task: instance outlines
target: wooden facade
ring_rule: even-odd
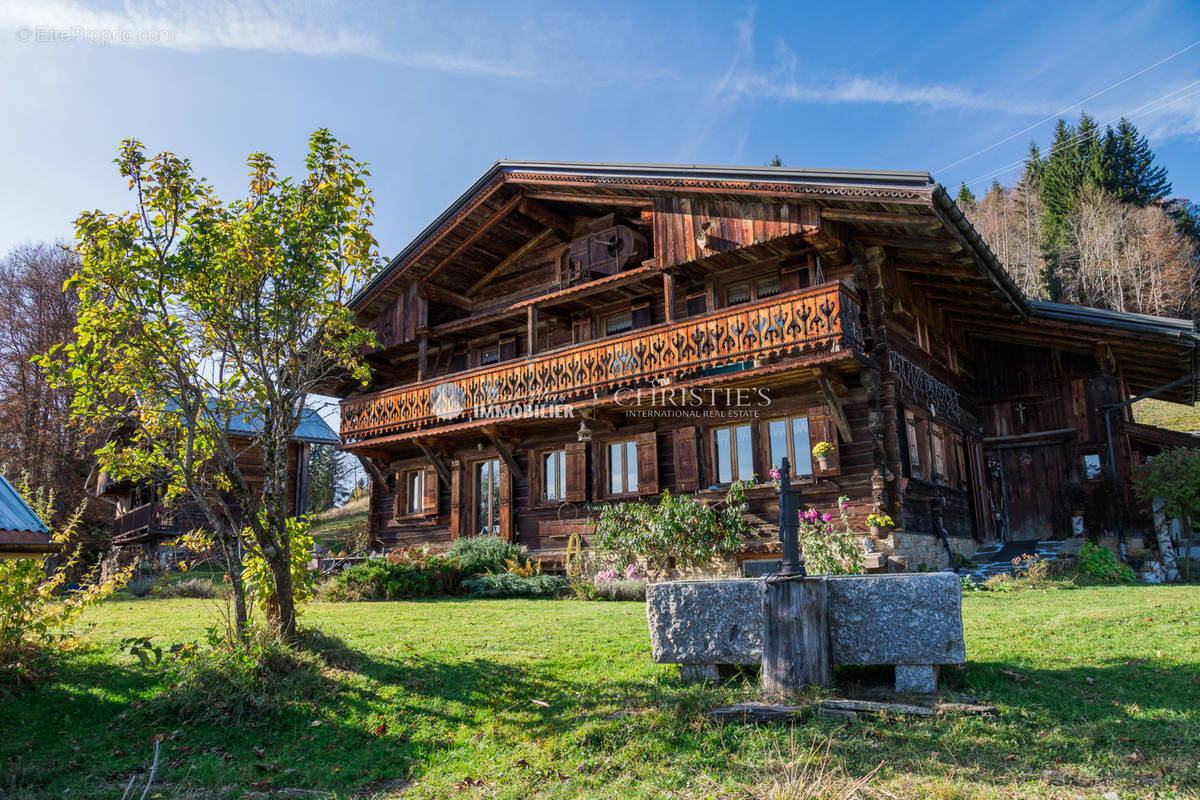
[[[743,560],[775,553],[776,499],[764,475],[786,455],[797,465],[806,504],[829,509],[846,494],[857,527],[872,510],[891,514],[899,527],[878,549],[897,568],[948,564],[950,550],[970,554],[982,541],[1040,539],[1071,535],[1078,504],[1107,480],[1124,490],[1136,453],[1130,448],[1128,398],[1169,385],[1156,396],[1190,404],[1197,337],[1188,323],[1031,302],[1022,296],[941,187],[925,174],[499,162],[357,295],[351,306],[381,344],[370,354],[372,385],[341,387],[343,444],[372,468],[371,533],[376,545],[448,544],[456,537],[494,531],[551,560],[561,556],[572,533],[588,535],[593,505],[618,500],[650,501],[664,490],[719,498],[732,477],[759,476],[749,495],[753,537]],[[817,441],[834,445],[823,467],[810,454]],[[1140,521],[1131,510],[1109,526],[1121,530]]]

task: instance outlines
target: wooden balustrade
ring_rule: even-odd
[[[832,283],[636,330],[619,335],[345,400],[341,404],[341,434],[345,442],[360,441],[394,432],[428,428],[496,414],[497,407],[562,403],[603,391],[638,385],[663,377],[675,377],[758,358],[792,356],[806,352],[827,352],[862,346],[858,304],[853,294],[840,284]]]
[[[197,529],[210,529],[207,517],[195,503],[183,502],[176,506],[166,506],[156,502],[152,502],[135,507],[129,511],[116,517],[113,526],[114,538],[127,538],[149,530],[158,534],[172,534],[181,535]]]

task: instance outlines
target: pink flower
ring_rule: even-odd
[[[781,472],[777,467],[772,467],[769,472],[769,476],[773,479],[777,480],[781,478]]]
[[[830,513],[825,513],[821,515],[822,521],[828,523],[832,521],[833,517]]]

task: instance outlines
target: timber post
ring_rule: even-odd
[[[786,698],[800,693],[805,685],[827,686],[833,683],[833,670],[829,630],[827,584],[824,577],[794,577],[775,576],[766,579],[763,597],[763,627],[761,677],[764,693],[769,696]]]
[[[782,557],[780,574],[766,579],[762,601],[763,627],[761,678],[764,691],[769,696],[788,697],[799,693],[805,685],[826,686],[834,681],[829,631],[827,587],[824,577],[806,577],[798,539],[799,511],[799,492],[791,487],[790,463],[785,456],[781,463],[779,496]]]

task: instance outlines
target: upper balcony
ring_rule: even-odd
[[[348,399],[341,402],[341,435],[344,442],[356,442],[401,432],[435,428],[474,419],[480,409],[511,405],[565,403],[600,392],[641,385],[661,378],[677,378],[705,370],[757,359],[792,357],[806,353],[827,353],[863,347],[858,303],[853,293],[837,282],[642,328],[618,335]]]

